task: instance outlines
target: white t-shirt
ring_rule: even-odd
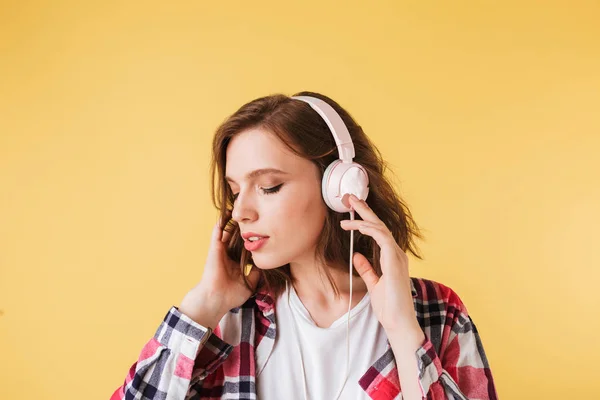
[[[289,302],[287,289],[276,301],[276,316],[277,330],[275,343],[270,356],[263,365],[257,365],[257,395],[259,400],[304,399],[304,391],[300,356],[296,341],[299,340],[305,372],[308,398],[312,400],[334,400],[345,378],[346,354],[347,312],[327,328],[318,327],[297,295],[292,285],[287,285],[290,291]],[[350,312],[350,354],[349,375],[340,398],[346,400],[366,400],[370,399],[357,382],[368,369],[387,349],[385,332],[373,312],[368,292],[363,298]],[[292,318],[293,311],[298,330],[296,333]],[[256,357],[259,361],[265,357]]]

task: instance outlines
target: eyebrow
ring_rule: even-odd
[[[266,174],[270,174],[289,175],[289,173],[273,168],[262,168],[264,169],[259,169],[252,171],[246,175],[246,179],[248,180],[253,179]],[[227,176],[225,176],[225,180],[231,183],[235,183],[235,181],[231,178]]]

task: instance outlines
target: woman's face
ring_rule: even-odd
[[[321,178],[318,168],[310,161],[294,154],[274,135],[258,128],[241,132],[232,139],[226,151],[226,176],[235,199],[231,217],[239,224],[241,234],[246,235],[251,233],[268,238],[253,243],[245,237],[244,244],[251,253],[256,266],[262,269],[273,269],[289,263],[312,262],[316,245],[324,224],[327,208],[321,196]]]

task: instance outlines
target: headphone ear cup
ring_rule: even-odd
[[[369,190],[369,181],[367,172],[360,164],[354,163],[344,163],[340,160],[337,160],[328,166],[323,176],[322,185],[322,195],[324,200],[328,207],[337,212],[342,213],[350,212],[351,208],[343,204],[344,195],[349,194],[353,194],[361,200],[366,200]]]
[[[329,190],[329,186],[331,174],[332,170],[339,164],[343,161],[338,159],[329,165],[324,172],[322,180],[322,196],[327,206],[335,211],[334,205],[330,202],[330,198],[335,196],[335,194],[330,195]]]

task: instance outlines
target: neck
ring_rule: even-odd
[[[334,268],[327,266],[320,266],[315,260],[290,263],[290,270],[293,277],[296,281],[294,287],[303,304],[310,310],[312,307],[315,311],[326,312],[328,311],[335,312],[341,309],[347,309],[350,295],[350,287],[348,265],[343,269]],[[367,292],[366,284],[360,276],[353,276],[352,281],[353,291],[352,308],[364,297]],[[325,267],[329,271],[339,291],[339,296],[336,296],[332,287],[324,272]]]

